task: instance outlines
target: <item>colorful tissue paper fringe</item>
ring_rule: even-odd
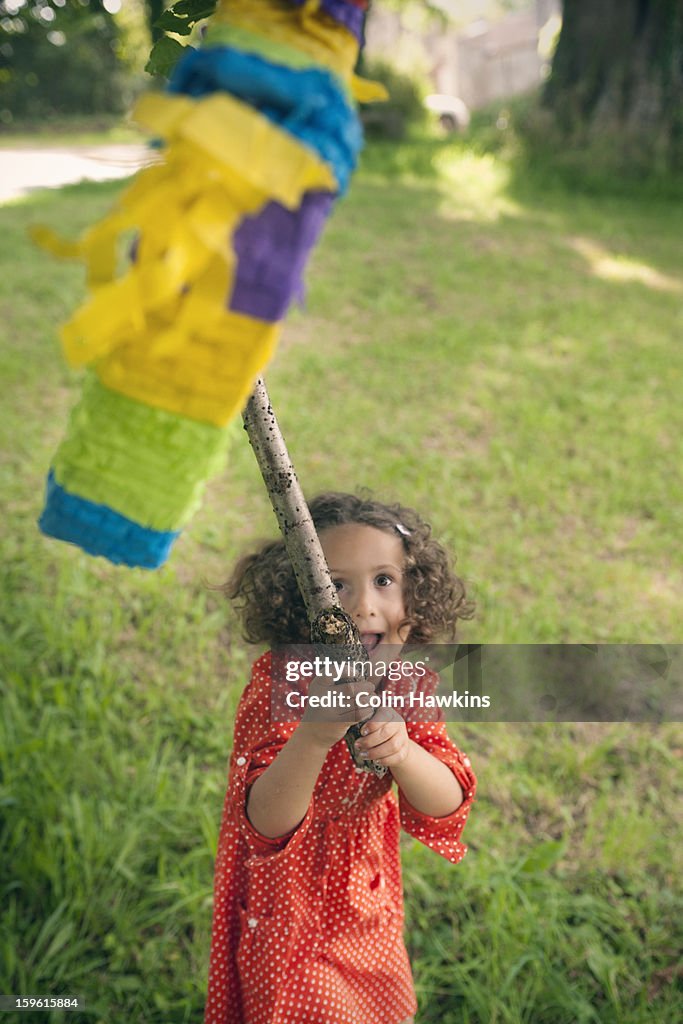
[[[200,504],[205,482],[225,464],[228,422],[244,406],[254,382],[274,352],[287,306],[302,292],[302,273],[336,197],[347,189],[363,140],[353,98],[381,98],[353,75],[367,3],[354,0],[222,0],[199,50],[188,49],[173,73],[167,93],[143,96],[134,113],[138,122],[163,141],[162,160],[139,173],[112,213],[75,243],[65,243],[43,228],[34,232],[35,239],[59,256],[83,259],[88,270],[89,298],[62,330],[63,347],[70,365],[89,367],[86,383],[50,470],[41,530],[118,564],[155,568],[164,562],[176,537]],[[119,277],[116,271],[118,237],[132,230],[136,232],[135,256]]]

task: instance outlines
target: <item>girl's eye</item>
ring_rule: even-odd
[[[332,582],[337,592],[341,591],[343,587],[343,583],[342,581],[338,579],[334,579]]]
[[[394,582],[392,578],[386,574],[381,574],[377,576],[375,581],[378,586],[382,587],[386,587],[390,585]]]

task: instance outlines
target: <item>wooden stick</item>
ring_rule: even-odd
[[[356,625],[341,607],[314,524],[263,381],[259,377],[243,414],[244,426],[253,449],[305,604],[311,627],[311,643],[341,647],[339,660],[367,661],[368,657]],[[350,727],[346,734],[347,745],[356,766],[383,777],[388,769],[372,761],[360,758],[355,751],[355,742],[360,735],[361,722]]]

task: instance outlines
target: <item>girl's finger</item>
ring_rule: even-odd
[[[376,723],[373,721],[364,725],[361,732],[362,738],[359,745],[361,748],[374,746],[386,739],[388,734],[387,729],[389,723]]]
[[[393,709],[389,708],[379,708],[373,715],[371,719],[362,728],[368,732],[363,735],[369,735],[378,730],[388,723],[399,723],[403,721],[402,717]]]
[[[400,736],[402,731],[399,724],[391,723],[385,723],[382,727],[373,733],[365,737],[359,742],[358,746],[360,750],[364,750],[371,751],[373,758],[378,747],[381,746],[392,739],[396,736]]]
[[[372,760],[381,763],[386,759],[392,758],[400,752],[404,746],[399,737],[392,737],[384,742],[373,748],[369,751],[369,755]]]

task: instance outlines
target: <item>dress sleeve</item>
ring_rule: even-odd
[[[275,723],[270,720],[271,680],[270,654],[265,654],[254,663],[250,682],[241,699],[237,710],[233,750],[231,757],[228,796],[229,813],[239,830],[248,847],[250,860],[289,856],[299,844],[309,827],[313,816],[313,799],[304,818],[296,828],[283,836],[271,838],[263,835],[254,828],[246,815],[246,805],[249,789],[254,782],[272,763],[296,729],[297,723]]]
[[[399,803],[401,824],[405,832],[414,837],[453,863],[458,863],[466,855],[467,847],[460,840],[476,791],[476,778],[467,755],[458,748],[447,732],[443,721],[406,721],[409,737],[451,769],[463,791],[463,802],[452,814],[438,818],[424,814],[412,806],[399,789]],[[440,710],[436,715],[441,716]]]

